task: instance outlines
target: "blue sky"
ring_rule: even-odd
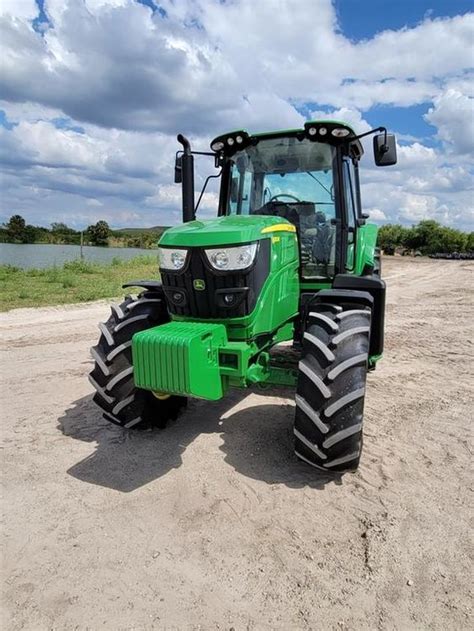
[[[432,19],[450,17],[469,13],[474,7],[472,0],[363,0],[338,0],[334,3],[341,31],[349,38],[354,41],[369,39],[384,30],[397,30],[405,28],[414,28],[427,17]],[[384,124],[402,134],[417,137],[430,146],[435,146],[439,144],[433,134],[433,127],[422,118],[428,111],[431,103],[426,102],[410,107],[374,106],[366,118],[369,123],[376,126],[379,120],[383,120]]]
[[[116,227],[178,223],[181,191],[172,182],[176,132],[187,133],[197,148],[206,148],[210,139],[224,130],[245,127],[253,131],[300,125],[308,118],[327,115],[345,119],[361,132],[383,124],[398,135],[400,163],[393,169],[375,169],[369,155],[363,159],[362,198],[373,221],[411,223],[428,218],[473,230],[472,182],[474,141],[473,98],[473,44],[474,16],[471,2],[452,0],[260,0],[99,0],[1,0],[0,7],[0,165],[2,170],[0,222],[17,212],[33,224],[46,225],[59,220],[79,228],[103,218]],[[202,202],[202,217],[216,213],[216,192],[211,189]],[[200,160],[197,175],[198,184],[210,169]]]
[[[461,15],[473,10],[473,2],[468,0],[336,0],[335,7],[341,29],[348,37],[356,41],[373,37],[378,32],[389,29],[398,30],[404,27],[414,27],[428,17],[433,19]]]

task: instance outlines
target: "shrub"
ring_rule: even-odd
[[[77,273],[81,273],[92,274],[96,271],[96,264],[83,260],[78,259],[73,261],[65,262],[63,268],[65,270]]]

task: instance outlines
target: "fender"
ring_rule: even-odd
[[[123,284],[121,288],[136,287],[140,287],[146,290],[162,294],[164,298],[164,293],[161,281],[153,280],[133,280]]]
[[[301,337],[305,327],[305,322],[312,305],[316,303],[326,302],[334,304],[353,303],[371,308],[372,313],[370,343],[369,352],[371,356],[379,356],[383,353],[384,341],[385,295],[386,286],[384,281],[378,277],[374,276],[358,277],[351,274],[340,274],[335,276],[332,289],[323,289],[316,293],[302,293],[300,299],[300,327],[295,327],[295,341],[301,344]]]
[[[355,293],[363,292],[371,296],[373,300],[370,345],[370,355],[381,355],[383,351],[384,343],[385,300],[386,296],[386,284],[379,276],[355,276],[351,274],[339,274],[335,276],[333,283],[333,290],[349,290]]]

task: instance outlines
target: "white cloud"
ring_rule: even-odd
[[[474,13],[446,19],[427,19],[413,28],[404,28],[398,31],[387,30],[380,33],[370,40],[356,45],[356,54],[351,60],[354,76],[361,74],[367,79],[375,79],[392,77],[396,79],[429,79],[459,72],[460,68],[469,68],[471,64],[468,53],[472,45],[472,33],[474,26]]]
[[[384,212],[378,208],[371,208],[365,211],[370,215],[370,219],[371,221],[380,222],[386,220],[387,218]]]
[[[24,20],[34,20],[38,15],[38,7],[35,0],[3,0],[0,4],[0,16],[7,16]]]
[[[410,224],[423,219],[434,219],[448,225],[469,231],[474,229],[473,196],[474,182],[467,166],[456,162],[448,163],[444,154],[415,142],[411,145],[399,147],[399,163],[394,167],[381,169],[371,168],[362,168],[361,177],[362,185],[361,189],[364,208],[374,221],[387,220],[392,222]],[[365,156],[361,166],[371,160],[371,156]]]
[[[86,204],[90,207],[103,207],[103,202],[93,198],[89,198],[91,199],[87,199]]]
[[[363,180],[367,206],[375,220],[409,220],[423,215],[441,217],[449,223],[468,221],[470,175],[468,154],[473,148],[472,84],[467,52],[472,42],[473,14],[433,20],[428,17],[415,27],[382,32],[363,42],[351,42],[340,30],[331,0],[289,0],[278,4],[248,0],[215,3],[208,0],[161,0],[167,18],[132,0],[45,0],[45,10],[53,27],[35,33],[30,21],[39,15],[36,2],[3,0],[0,10],[2,108],[16,127],[0,130],[5,174],[4,212],[29,212],[60,213],[61,198],[75,210],[75,217],[101,212],[141,223],[157,223],[179,219],[179,189],[171,184],[177,130],[191,135],[196,147],[205,149],[210,138],[226,129],[248,127],[251,131],[300,126],[304,120],[297,108],[315,102],[313,116],[328,115],[349,121],[360,134],[369,129],[367,110],[378,104],[408,106],[425,102],[433,104],[426,115],[444,149],[403,136],[408,143],[399,147],[399,165],[393,169],[374,169],[368,140]],[[216,210],[216,193],[211,187],[203,199],[203,214]],[[201,182],[209,165],[199,160],[197,182]]]
[[[457,90],[453,89],[447,91],[434,99],[434,104],[425,116],[426,120],[437,128],[437,137],[444,142],[452,152],[462,154],[474,153],[474,98],[464,94]]]
[[[406,106],[422,102],[441,94],[440,81],[454,80],[471,64],[466,54],[472,38],[473,17],[468,15],[440,20],[427,20],[414,28],[383,32],[368,41],[353,43],[338,32],[334,8],[329,0],[288,0],[275,11],[274,3],[239,0],[232,3],[216,3],[203,0],[161,3],[167,13],[166,19],[132,0],[111,2],[76,2],[61,0],[47,0],[45,7],[54,25],[43,36],[34,32],[26,20],[14,20],[7,15],[2,16],[3,64],[3,91],[10,101],[35,101],[43,106],[60,109],[73,119],[110,127],[170,131],[182,126],[187,132],[201,133],[210,129],[246,125],[264,127],[268,124],[268,108],[270,103],[275,126],[297,119],[298,115],[289,103],[318,102],[338,107],[367,108],[375,104],[390,103]],[[308,15],[316,10],[318,18],[308,27]]]
[[[434,167],[437,159],[436,153],[434,149],[423,145],[418,142],[414,142],[413,144],[405,146],[398,146],[397,150],[398,162],[397,169],[413,171],[425,167]]]

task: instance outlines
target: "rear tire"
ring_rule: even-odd
[[[358,467],[362,449],[362,434],[364,399],[368,361],[371,311],[355,305],[342,306],[322,303],[316,304],[309,315],[303,338],[303,345],[296,391],[296,408],[294,428],[296,455],[302,460],[317,468],[333,472],[354,471]]]
[[[161,292],[145,291],[135,299],[129,296],[119,305],[111,306],[111,315],[107,322],[99,324],[101,334],[97,345],[91,348],[91,354],[96,363],[88,378],[96,391],[93,400],[102,409],[104,418],[111,422],[126,428],[143,429],[154,427],[164,427],[168,420],[175,419],[186,404],[187,398],[173,395],[164,399],[158,399],[152,392],[136,388],[134,382],[131,349],[132,338],[135,333],[168,322],[169,318]]]

